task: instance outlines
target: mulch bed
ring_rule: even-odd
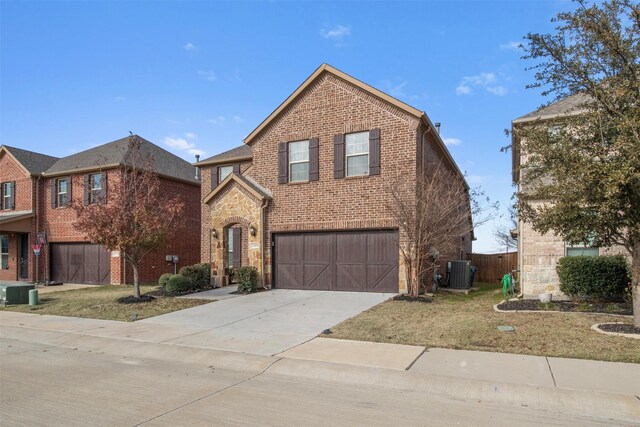
[[[256,291],[250,292],[245,292],[237,291],[231,292],[228,294],[235,295],[243,295],[253,293],[257,293],[267,291],[270,289],[265,289],[261,287],[260,287],[255,290]]]
[[[172,292],[167,292],[164,287],[159,287],[155,290],[147,293],[146,295],[156,296],[163,297],[171,297],[182,296],[215,289],[215,287],[211,286],[206,286],[200,288],[196,290],[187,290]]]
[[[402,294],[394,297],[393,300],[396,301],[417,302],[430,303],[433,301],[432,298],[421,295],[417,297],[413,297],[407,294]]]
[[[586,303],[567,301],[553,301],[548,304],[544,304],[536,300],[521,300],[517,301],[507,301],[496,306],[498,309],[511,311],[520,310],[539,310],[550,311],[571,312],[594,313],[624,315],[633,315],[633,308],[631,303],[624,302]]]
[[[636,334],[640,335],[640,328],[634,326],[630,324],[602,324],[597,327],[602,331],[629,334]]]
[[[152,296],[148,294],[144,294],[139,298],[137,298],[132,295],[127,296],[119,298],[116,301],[121,304],[133,304],[151,302],[155,300],[156,299]]]

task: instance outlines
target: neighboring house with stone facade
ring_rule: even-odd
[[[102,246],[89,242],[86,236],[72,225],[77,217],[70,203],[88,204],[109,202],[109,195],[118,185],[121,167],[126,158],[130,138],[125,138],[65,157],[58,158],[8,146],[0,147],[0,187],[3,202],[0,211],[0,237],[1,257],[0,280],[23,280],[32,282],[50,280],[68,283],[117,284],[132,281],[132,270],[117,251],[109,252]],[[140,267],[140,282],[155,282],[162,273],[173,272],[173,263],[166,263],[166,255],[179,255],[178,267],[198,263],[200,256],[199,238],[200,230],[200,183],[196,178],[196,169],[190,163],[139,137],[142,155],[153,157],[154,170],[160,178],[160,193],[169,196],[180,194],[185,202],[185,227],[178,238],[170,239],[166,246],[147,255]],[[46,238],[47,245],[42,246],[41,256],[35,256],[31,246],[39,241],[38,234]]]
[[[384,206],[390,201],[389,186],[396,182],[415,182],[417,175],[435,164],[443,164],[457,175],[462,175],[435,128],[426,114],[324,63],[246,138],[241,146],[196,163],[201,172],[202,210],[202,262],[210,262],[216,285],[227,285],[229,268],[252,266],[257,269],[263,285],[277,288],[385,292],[406,291],[406,278],[398,244],[405,239]],[[441,254],[441,259],[465,259],[471,251],[471,234],[460,236],[457,253]],[[416,199],[416,190],[407,190],[407,200]]]
[[[536,298],[540,293],[551,292],[555,298],[565,298],[564,294],[559,289],[559,280],[556,270],[556,266],[560,258],[567,256],[592,256],[620,254],[628,256],[627,252],[621,247],[602,248],[589,246],[589,244],[571,245],[566,242],[560,237],[551,232],[542,234],[532,229],[532,225],[519,220],[517,232],[518,242],[518,268],[520,272],[520,284],[525,298]],[[581,114],[581,109],[585,102],[585,95],[577,94],[563,99],[518,118],[512,121],[512,130],[520,126],[537,125],[547,126],[550,132],[562,124],[563,117],[573,116]],[[521,189],[534,184],[526,181],[526,159],[520,147],[526,146],[526,140],[520,140],[515,135],[512,144],[512,180]]]

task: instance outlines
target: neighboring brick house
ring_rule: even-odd
[[[605,248],[591,247],[587,244],[577,245],[570,245],[560,237],[551,232],[542,234],[534,230],[531,225],[520,220],[518,224],[517,234],[518,242],[518,268],[520,272],[520,285],[525,298],[536,298],[540,293],[551,292],[555,298],[565,298],[564,294],[559,289],[559,281],[556,269],[557,261],[562,257],[584,255],[591,256],[620,254],[629,256],[623,247],[613,247]],[[584,95],[577,94],[568,97],[520,117],[512,121],[512,131],[522,126],[537,125],[547,126],[551,133],[558,126],[562,126],[562,118],[581,114],[586,99]],[[526,158],[521,147],[526,145],[526,140],[521,140],[516,136],[518,132],[512,132],[512,179],[520,190],[536,183],[526,181]]]
[[[403,262],[399,254],[398,242],[404,239],[384,205],[389,201],[389,186],[396,182],[415,182],[417,174],[434,163],[442,163],[450,170],[463,177],[439,135],[426,114],[324,63],[244,140],[244,145],[196,163],[201,170],[202,189],[202,262],[211,262],[213,275],[218,286],[228,284],[228,267],[255,266],[264,285],[282,288],[385,292],[406,291],[406,282]],[[442,254],[442,259],[465,259],[471,251],[471,233],[459,238],[459,250],[454,254]],[[407,200],[416,199],[415,190],[406,194]]]
[[[8,251],[3,253],[3,262],[0,279],[38,281],[50,280],[71,283],[107,283],[118,284],[132,281],[132,272],[118,252],[108,252],[102,246],[90,243],[84,234],[74,228],[76,214],[70,203],[88,204],[97,202],[103,196],[109,203],[109,193],[119,181],[120,169],[126,157],[129,141],[128,137],[62,158],[55,158],[3,145],[0,151],[0,188],[8,188],[5,184],[15,182],[14,204],[6,203],[0,213],[0,238],[8,243]],[[200,221],[199,182],[196,178],[196,169],[187,162],[140,137],[142,155],[153,157],[154,170],[160,178],[160,194],[168,196],[181,195],[185,203],[185,227],[179,231],[179,238],[170,238],[166,246],[147,255],[140,267],[140,282],[155,282],[161,274],[173,271],[173,264],[166,262],[166,255],[179,255],[178,267],[198,263],[200,255],[199,239]],[[34,256],[30,245],[37,242],[37,233],[46,235],[47,242],[38,258]],[[24,267],[25,259],[28,267]]]

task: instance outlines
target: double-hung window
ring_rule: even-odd
[[[68,188],[69,182],[67,178],[56,179],[56,195],[57,207],[63,207],[67,205],[68,201]]]
[[[89,204],[95,204],[100,202],[100,198],[102,194],[103,183],[102,182],[102,173],[93,174],[89,175]]]
[[[366,132],[362,132],[347,134],[345,138],[346,150],[345,149],[346,159],[346,176],[354,176],[369,175],[369,133],[367,130]]]
[[[599,256],[599,248],[592,245],[592,238],[590,242],[583,242],[575,244],[569,244],[568,242],[565,244],[566,248],[566,256]]]
[[[223,181],[223,180],[233,172],[233,166],[231,165],[229,166],[225,166],[219,167],[218,171],[219,175],[219,179],[218,181],[219,183]]]
[[[4,270],[8,269],[9,251],[9,235],[4,234],[0,236],[0,269],[4,269]]]
[[[291,142],[288,144],[289,174],[289,182],[300,182],[309,181],[309,140],[304,140],[300,141]]]
[[[1,209],[5,210],[14,209],[13,203],[14,199],[15,184],[12,182],[6,182],[2,184],[2,200],[0,201]]]

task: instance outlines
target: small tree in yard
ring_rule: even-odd
[[[612,0],[592,5],[585,0],[574,1],[575,10],[559,13],[554,21],[559,23],[555,34],[527,34],[526,59],[533,60],[536,82],[529,87],[544,87],[544,94],[560,99],[572,94],[582,101],[573,113],[559,118],[553,123],[535,122],[527,126],[514,127],[514,141],[521,141],[523,163],[521,175],[523,180],[517,195],[521,217],[541,233],[552,231],[570,243],[588,242],[594,246],[605,247],[620,245],[627,249],[632,261],[632,288],[635,326],[640,328],[640,4],[627,0]]]
[[[388,190],[391,196],[386,206],[387,210],[400,229],[400,237],[399,248],[405,264],[408,294],[413,297],[418,297],[422,279],[429,276],[435,269],[440,254],[457,254],[460,246],[461,238],[465,236],[469,238],[473,229],[472,216],[485,214],[488,207],[481,207],[478,199],[484,195],[476,190],[469,190],[461,177],[448,169],[441,163],[426,165],[424,177],[419,175],[415,183],[407,182],[398,182],[389,186]],[[490,217],[484,216],[479,222],[484,223]],[[416,193],[416,199],[408,196]]]
[[[140,139],[134,135],[129,138],[126,155],[115,183],[111,178],[108,200],[89,205],[73,204],[78,217],[74,227],[86,234],[92,242],[99,243],[111,251],[118,250],[132,268],[134,283],[134,297],[140,298],[139,269],[141,261],[150,252],[159,247],[166,241],[169,230],[180,226],[180,215],[183,210],[184,204],[180,197],[169,198],[160,193],[160,182],[157,174],[153,172],[153,157],[142,155]]]
[[[495,240],[500,246],[505,248],[505,252],[509,252],[510,249],[517,249],[517,238],[512,235],[512,230],[517,229],[518,225],[518,216],[516,210],[511,206],[508,211],[509,215],[508,223],[499,225],[495,228],[493,233]]]

